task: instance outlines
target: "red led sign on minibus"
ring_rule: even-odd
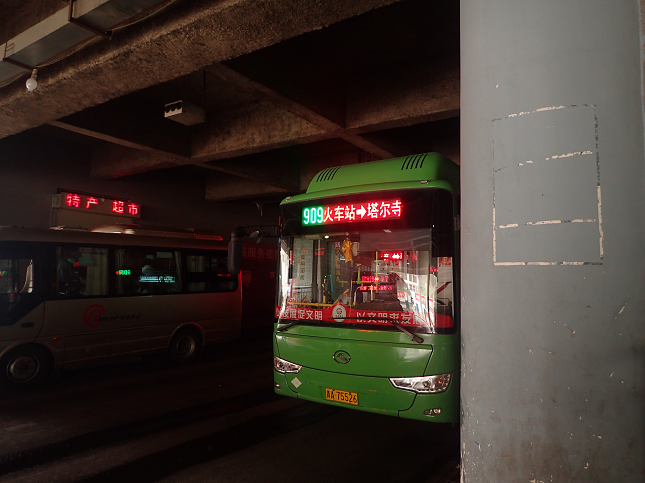
[[[392,200],[377,200],[364,202],[339,204],[308,207],[303,209],[302,224],[307,226],[328,224],[335,223],[344,223],[362,221],[374,221],[401,218],[402,214],[403,204],[399,198]]]
[[[100,214],[120,215],[131,218],[140,218],[140,205],[131,201],[120,200],[101,196],[69,192],[60,192],[54,206],[59,208],[90,212]]]

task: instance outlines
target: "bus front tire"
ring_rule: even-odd
[[[195,330],[186,328],[184,329],[180,329],[172,338],[169,348],[169,356],[173,362],[182,364],[194,361],[199,355],[201,348],[201,339]]]
[[[17,389],[34,387],[44,379],[48,374],[51,368],[50,360],[46,351],[38,346],[24,346],[11,349],[2,359],[0,365],[2,369],[2,373],[0,377],[0,383],[7,388],[12,389]]]

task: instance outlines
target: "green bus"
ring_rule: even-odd
[[[274,336],[274,386],[277,394],[376,413],[436,422],[459,422],[460,333],[459,326],[459,167],[439,153],[426,153],[407,157],[328,168],[315,175],[305,194],[288,197],[281,203],[278,292]]]

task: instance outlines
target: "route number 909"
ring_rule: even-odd
[[[303,224],[306,225],[323,224],[323,209],[322,205],[317,207],[311,207],[303,209]]]

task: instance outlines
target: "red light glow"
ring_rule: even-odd
[[[359,287],[360,292],[361,291],[386,291],[391,292],[393,289],[393,285],[368,285],[366,286],[364,285]]]
[[[378,276],[361,276],[361,281],[364,282],[376,282],[378,283],[380,279]]]
[[[399,261],[403,260],[403,253],[402,251],[398,251],[396,252],[381,252],[380,256],[382,260],[388,260]]]

